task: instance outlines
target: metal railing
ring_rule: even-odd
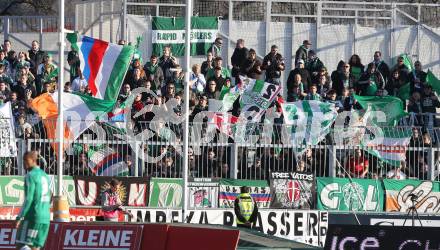
[[[428,180],[438,179],[440,154],[440,128],[405,126],[393,128],[396,136],[411,128],[413,133],[409,145],[404,148],[406,159],[398,164],[382,160],[370,150],[378,149],[363,144],[358,137],[373,132],[369,127],[335,128],[317,145],[302,145],[290,137],[291,129],[288,125],[277,124],[271,125],[270,134],[262,133],[269,130],[262,124],[257,124],[246,141],[236,140],[209,127],[213,124],[203,123],[204,124],[192,123],[190,131],[190,148],[189,177],[255,179],[268,179],[269,171],[288,171],[311,172],[320,177],[326,176],[337,177],[350,176],[354,178],[394,178],[395,171],[399,171],[400,177]],[[140,122],[133,132],[138,137],[127,137],[121,130],[99,124],[87,131],[74,141],[70,141],[66,153],[64,175],[99,175],[100,171],[96,169],[97,164],[108,166],[118,163],[124,165],[129,176],[144,176],[177,178],[182,176],[182,158],[181,127],[171,123],[163,123],[161,128],[153,127],[152,123]],[[56,157],[53,146],[55,140],[45,139],[45,130],[40,122],[32,126],[32,131],[28,131],[17,140],[17,157],[0,157],[1,175],[23,175],[21,156],[25,150],[36,150],[40,152],[40,165],[50,174],[56,174]],[[116,153],[115,161],[104,161],[105,156]],[[388,147],[384,150],[392,151],[403,148]],[[355,169],[358,167],[368,165],[368,169]],[[115,175],[120,172],[107,172],[106,174]],[[138,136],[142,131],[144,136]],[[206,140],[202,138],[210,138],[213,140]]]

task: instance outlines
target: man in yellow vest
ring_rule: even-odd
[[[240,190],[242,192],[236,197],[234,205],[234,209],[236,217],[236,221],[237,227],[251,228],[253,223],[257,220],[258,208],[255,202],[251,196],[249,187],[242,186]]]

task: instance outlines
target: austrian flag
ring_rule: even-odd
[[[106,100],[115,100],[118,94],[126,73],[129,67],[135,48],[132,46],[124,45],[124,46],[115,44],[85,36],[82,36],[76,33],[67,33],[67,39],[71,44],[73,49],[77,51],[80,59],[80,68],[84,77],[88,83],[88,87],[91,91],[93,97]]]

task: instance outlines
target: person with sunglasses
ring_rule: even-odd
[[[222,51],[222,47],[223,41],[221,37],[217,37],[214,42],[208,50],[207,53],[211,52],[213,57],[216,58],[221,56]]]
[[[404,60],[403,56],[399,56],[397,59],[397,63],[396,64],[391,70],[391,72],[393,72],[398,69],[400,77],[403,79],[403,82],[408,82],[409,78],[409,75],[410,71],[406,65],[404,64]]]

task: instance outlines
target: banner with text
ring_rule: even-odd
[[[149,203],[149,207],[162,207],[160,208],[168,207],[175,208],[181,206],[182,201],[183,187],[183,183],[182,179],[162,178],[151,178],[150,181]]]
[[[101,205],[101,194],[110,188],[110,182],[113,178],[119,180],[121,184],[118,191],[121,200],[124,206],[140,206],[144,207],[148,205],[148,184],[149,182],[147,178],[137,177],[114,177],[92,176],[77,176],[74,178],[76,189],[76,204],[88,206]]]
[[[188,186],[189,190],[189,208],[218,208],[219,183],[217,180],[216,182],[210,179],[195,179],[193,182],[189,182]]]
[[[304,209],[313,209],[315,201],[314,196],[315,184],[314,186],[315,180],[313,173],[285,172],[271,172],[270,185],[271,193],[272,197],[271,208],[281,208]]]
[[[438,213],[440,210],[440,182],[425,181],[417,180],[383,180],[386,195],[385,208],[386,211],[395,212],[402,212],[406,213],[410,207],[414,205],[417,209],[417,213]]]
[[[317,177],[317,208],[325,210],[354,211],[383,211],[384,201],[384,189],[380,180],[372,179],[351,179],[345,178]]]
[[[159,55],[163,55],[163,48],[170,45],[173,56],[184,56],[185,46],[185,21],[183,17],[153,17],[152,22],[152,34],[153,54]],[[218,29],[218,17],[195,17],[195,16],[191,18],[191,47],[190,51],[192,56],[199,55],[206,55],[208,49],[217,37]]]
[[[258,180],[243,180],[225,179],[221,179],[220,182],[219,205],[220,208],[233,208],[235,199],[240,193],[240,187],[245,186],[249,187],[251,191],[251,197],[256,201],[258,208],[269,208],[271,199],[270,189],[266,181]]]
[[[261,209],[258,214],[256,222],[252,228],[268,235],[276,236],[317,246],[322,246],[325,241],[326,234],[328,227],[328,212],[324,211],[304,210],[287,210],[281,209],[275,210]],[[199,224],[209,224],[229,226],[236,226],[234,213],[233,209],[210,209],[208,210],[198,209],[196,210],[187,210],[188,214],[186,218],[186,223]],[[131,221],[135,222],[172,223],[181,223],[181,210],[140,209],[138,209],[128,209],[134,216]]]
[[[12,103],[8,102],[4,104],[0,104],[0,157],[17,157],[17,151],[16,140],[14,130],[14,118],[12,114],[11,104]]]
[[[21,205],[24,200],[24,176],[0,176],[0,205]],[[75,205],[75,187],[73,177],[69,176],[63,176],[63,191],[66,195],[68,199],[70,205]],[[55,192],[56,185],[53,185],[57,182],[55,176],[49,176],[50,180],[50,188],[53,195]]]

